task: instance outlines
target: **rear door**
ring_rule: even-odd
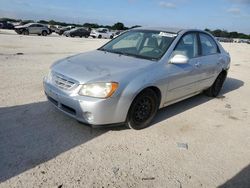
[[[199,83],[199,89],[201,89],[201,90],[211,86],[218,75],[219,73],[218,71],[220,70],[219,65],[220,67],[220,52],[218,47],[216,43],[212,37],[205,33],[199,33],[199,39],[201,50],[200,64],[201,76],[201,80]]]
[[[198,83],[201,78],[200,66],[199,62],[200,62],[198,35],[196,32],[191,32],[186,34],[181,38],[173,51],[172,56],[177,55],[183,55],[187,57],[188,58],[188,62],[184,64],[176,64],[168,63],[167,66],[167,76],[169,80],[169,82],[167,90],[166,102],[164,103],[170,103],[173,101],[184,98],[197,92],[198,90]]]
[[[37,34],[41,34],[41,33],[43,26],[44,25],[37,24],[33,24],[31,27],[30,33]]]
[[[82,34],[81,29],[75,29],[77,30],[73,31],[73,34],[76,36],[82,36]]]

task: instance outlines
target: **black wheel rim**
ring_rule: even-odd
[[[143,123],[148,120],[151,116],[153,111],[153,105],[151,99],[148,97],[144,97],[140,99],[139,99],[135,105],[133,116],[133,119],[135,123],[139,124]]]

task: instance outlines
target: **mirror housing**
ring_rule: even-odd
[[[175,55],[170,59],[170,63],[175,64],[186,64],[188,61],[188,57],[184,56],[184,55],[177,54]]]

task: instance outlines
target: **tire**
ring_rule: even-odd
[[[225,80],[227,76],[227,73],[223,72],[221,72],[216,79],[212,86],[208,88],[208,89],[204,91],[205,95],[209,96],[210,97],[217,97],[220,92]]]
[[[22,31],[21,31],[17,29],[14,31],[18,34],[22,34]]]
[[[101,39],[102,37],[102,35],[99,35],[98,38]]]
[[[42,33],[42,36],[47,36],[48,35],[47,31],[43,30],[45,31],[42,31],[41,35]]]
[[[132,103],[129,110],[126,121],[126,125],[130,128],[132,129],[139,130],[147,127],[151,124],[150,123],[155,116],[157,112],[159,105],[159,101],[156,94],[153,90],[149,89],[146,89],[136,96],[136,97]]]
[[[29,35],[29,31],[27,30],[25,30],[21,33],[24,35]]]
[[[113,39],[113,35],[112,36],[111,34],[110,39]]]

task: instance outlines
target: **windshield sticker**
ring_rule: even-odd
[[[176,34],[164,32],[160,32],[159,35],[159,36],[168,37],[172,37],[170,38],[175,37],[178,35]]]

